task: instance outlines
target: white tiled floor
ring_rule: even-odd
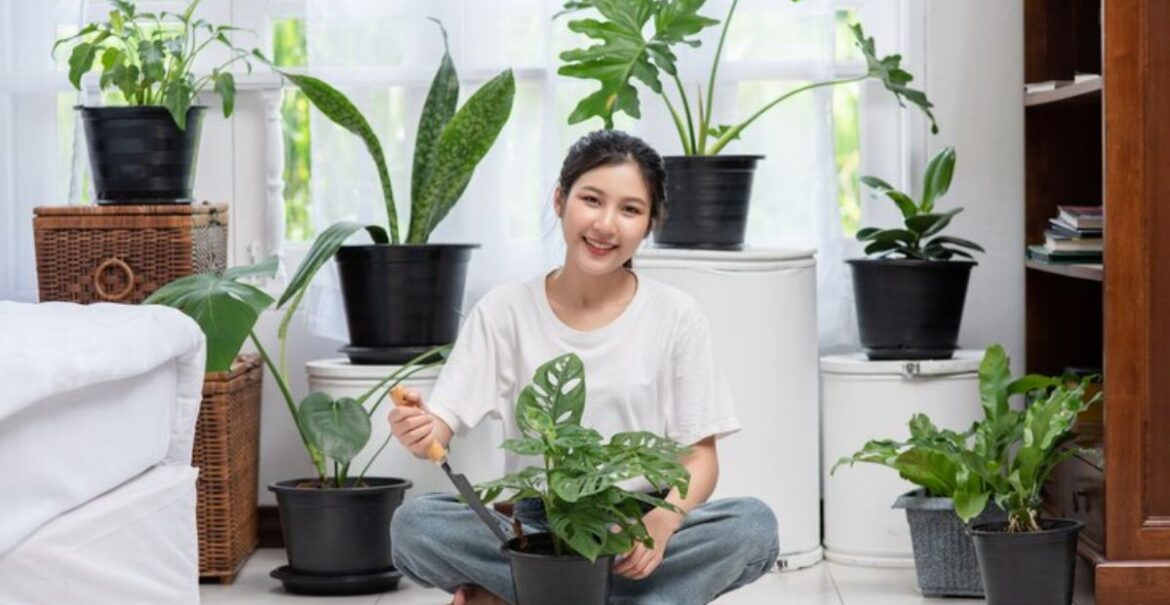
[[[982,600],[927,599],[917,592],[913,570],[854,567],[825,562],[803,570],[769,574],[751,585],[727,595],[714,603],[721,605],[980,605]],[[440,591],[423,589],[404,579],[397,591],[376,595],[349,597],[302,597],[284,593],[278,582],[267,575],[271,570],[286,563],[284,551],[280,549],[261,549],[254,554],[235,583],[229,586],[206,584],[201,587],[202,605],[290,605],[296,603],[316,605],[443,605],[450,601],[449,595]]]

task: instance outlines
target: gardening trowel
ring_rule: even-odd
[[[441,467],[455,486],[458,492],[481,519],[501,541],[506,544],[510,538],[479,497],[465,475],[453,472],[447,461],[447,450],[435,439],[430,445],[426,454],[427,458]],[[399,385],[391,389],[390,396],[395,406],[409,406],[413,405],[405,400],[405,389]]]

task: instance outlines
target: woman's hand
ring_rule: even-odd
[[[404,395],[406,405],[395,405],[388,415],[392,433],[412,454],[419,458],[425,458],[431,443],[437,438],[435,418],[423,409],[423,401],[420,393],[415,390],[407,390]]]
[[[620,562],[614,567],[613,572],[631,579],[639,580],[648,577],[662,562],[668,542],[681,525],[684,517],[678,513],[662,508],[656,508],[643,516],[643,521],[654,543],[654,548],[648,548],[641,544],[636,544],[632,550],[621,558]]]

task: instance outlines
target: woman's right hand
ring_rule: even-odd
[[[421,394],[415,390],[407,390],[404,395],[405,405],[395,405],[388,415],[392,433],[412,454],[419,458],[426,458],[428,449],[433,441],[437,438],[436,423],[434,417],[424,410]]]

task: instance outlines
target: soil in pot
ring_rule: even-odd
[[[607,605],[612,581],[613,556],[598,557],[594,562],[576,555],[556,556],[551,535],[546,533],[528,535],[510,540],[503,548],[510,559],[517,605],[543,605],[553,603],[560,605]]]
[[[160,106],[98,107],[78,106],[84,127],[95,190],[99,204],[184,204],[193,202],[192,191],[200,138],[202,117],[207,107],[197,106],[188,109],[185,130],[179,129],[168,110]]]
[[[1006,533],[1007,522],[980,524],[971,527],[970,532],[973,539],[988,605],[1069,605],[1072,601],[1077,540],[1084,523],[1067,519],[1053,519],[1040,521],[1042,532]]]

